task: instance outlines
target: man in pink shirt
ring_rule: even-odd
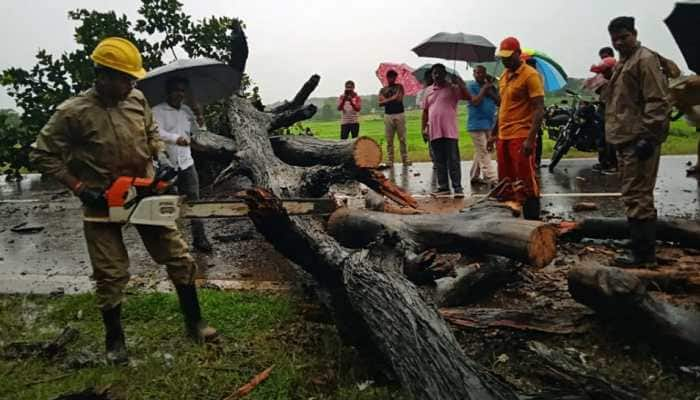
[[[445,66],[441,64],[435,64],[432,70],[434,85],[429,87],[422,104],[423,108],[422,125],[423,131],[429,126],[428,132],[437,174],[438,188],[432,194],[436,196],[447,196],[451,194],[449,187],[451,182],[455,197],[463,197],[464,193],[461,183],[461,176],[460,157],[458,143],[457,106],[460,100],[469,100],[471,97],[463,81],[457,76],[453,76],[453,83],[448,82],[446,78],[447,74]]]
[[[361,109],[361,98],[355,91],[355,85],[353,81],[350,80],[345,83],[345,92],[339,96],[337,109],[341,112],[341,139],[347,139],[350,135],[355,139],[359,133],[359,113]]]

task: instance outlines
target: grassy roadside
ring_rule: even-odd
[[[671,129],[671,134],[663,146],[662,151],[663,155],[688,154],[696,154],[698,136],[694,129],[683,120],[673,122]],[[420,134],[420,112],[414,110],[406,112],[407,134],[407,142],[410,159],[414,161],[429,161],[427,146]],[[385,144],[383,118],[381,114],[361,116],[360,135],[368,136],[374,139],[386,150]],[[311,121],[303,122],[303,126],[311,129],[317,137],[325,139],[339,139],[339,121]],[[460,154],[463,160],[471,160],[473,156],[473,149],[472,142],[465,129],[467,114],[462,105],[458,116],[460,131]],[[550,158],[554,143],[545,136],[544,141],[543,158]],[[566,157],[598,157],[593,153],[586,153],[571,150]],[[395,146],[396,160],[400,160],[398,145],[398,139],[395,139]]]
[[[220,331],[224,338],[219,346],[198,347],[184,337],[181,318],[175,296],[171,294],[135,294],[130,296],[123,309],[124,323],[131,360],[130,367],[113,367],[102,364],[103,334],[100,316],[95,308],[93,294],[63,296],[59,297],[0,295],[0,348],[14,341],[52,340],[67,324],[79,330],[80,338],[69,346],[66,356],[51,360],[34,357],[21,360],[0,358],[0,399],[51,399],[61,394],[80,391],[90,387],[110,384],[124,391],[129,399],[222,399],[250,380],[255,375],[271,365],[275,366],[268,380],[259,385],[247,398],[254,399],[344,399],[363,400],[402,398],[397,388],[371,386],[361,392],[356,385],[369,379],[362,363],[354,352],[340,343],[334,326],[306,321],[302,318],[302,304],[292,295],[273,295],[250,293],[231,293],[203,290],[200,297],[205,315]],[[77,355],[94,360],[80,369],[70,365]]]

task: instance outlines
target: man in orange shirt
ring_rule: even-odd
[[[489,142],[491,149],[496,142],[499,180],[509,178],[515,188],[523,188],[516,191],[510,190],[502,194],[506,200],[517,200],[523,204],[523,214],[526,219],[540,219],[540,198],[539,188],[535,173],[536,136],[544,115],[544,88],[538,72],[521,60],[521,50],[519,41],[513,37],[508,37],[501,42],[497,56],[501,58],[503,64],[506,68],[499,81],[499,89],[501,101],[497,121]]]

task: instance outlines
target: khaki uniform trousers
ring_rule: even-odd
[[[627,145],[617,146],[618,166],[620,174],[622,198],[625,207],[626,217],[641,220],[655,220],[657,216],[657,212],[654,206],[654,199],[653,194],[656,182],[660,159],[661,145],[656,146],[653,155],[646,160],[640,161],[634,154],[634,143]]]
[[[123,299],[123,292],[130,278],[128,254],[123,239],[122,230],[124,225],[115,223],[104,223],[84,221],[84,233],[93,270],[93,275],[96,282],[96,295],[98,307],[103,310],[111,309],[121,303]],[[135,225],[138,232],[148,252],[155,262],[166,266],[168,275],[174,284],[193,284],[196,271],[196,264],[190,253],[186,243],[177,229],[157,226]]]
[[[479,131],[470,131],[469,133],[472,137],[474,148],[474,155],[472,165],[470,172],[470,178],[472,181],[479,178],[483,175],[483,179],[491,183],[498,181],[496,170],[491,166],[491,155],[487,148],[489,132],[485,130]]]
[[[402,162],[408,161],[407,145],[406,140],[406,130],[405,113],[400,113],[398,114],[385,114],[384,118],[385,132],[385,136],[387,144],[387,160],[392,164],[394,160],[394,135],[397,134],[400,146],[400,151]]]

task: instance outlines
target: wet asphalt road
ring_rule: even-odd
[[[79,201],[56,183],[41,181],[38,175],[30,175],[20,183],[0,182],[0,217],[3,222],[0,228],[0,292],[28,292],[47,293],[61,289],[68,293],[90,290],[92,284],[89,278],[91,271],[82,234]],[[232,281],[235,287],[239,281],[261,282],[266,286],[291,279],[293,272],[288,262],[263,240],[248,220],[211,220],[207,224],[216,249],[213,255],[197,255],[202,270],[201,275],[207,278]],[[619,185],[617,175],[602,175],[591,172],[594,159],[562,160],[553,174],[543,167],[540,172],[543,197],[543,208],[550,218],[572,219],[588,216],[623,216],[622,205],[618,197]],[[685,177],[686,163],[694,160],[694,156],[669,156],[662,159],[656,190],[656,203],[660,215],[669,217],[698,218],[700,190],[696,179]],[[165,277],[164,270],[153,263],[148,256],[133,228],[126,228],[125,240],[130,251],[132,282],[140,286],[156,288]],[[399,185],[419,198],[427,199],[431,189],[432,165],[428,163],[417,163],[407,168],[397,164],[392,171],[384,172]],[[24,222],[45,227],[42,232],[31,234],[13,233],[10,228]],[[596,203],[600,209],[596,211],[573,213],[573,205],[583,201]],[[462,162],[463,181],[468,197],[471,193],[467,175],[472,162]],[[485,190],[474,190],[474,194],[483,194]]]
[[[548,161],[543,159],[543,167],[539,170],[541,189],[543,195],[542,206],[544,210],[557,217],[567,219],[585,216],[593,216],[620,217],[624,216],[623,206],[619,198],[619,181],[617,175],[603,175],[594,172],[590,169],[597,161],[593,159],[573,159],[561,161],[552,174],[546,167]],[[698,199],[700,195],[700,188],[696,179],[687,177],[685,171],[688,167],[687,163],[695,161],[693,156],[666,156],[662,158],[655,193],[655,200],[659,215],[670,217],[697,218],[700,214]],[[394,182],[418,197],[428,196],[434,186],[434,178],[432,172],[432,165],[428,163],[417,163],[405,169],[399,165],[395,166],[392,174],[390,170],[385,172]],[[469,184],[469,171],[472,162],[462,162],[462,180],[467,197],[471,194],[483,194],[488,191],[480,187],[471,188]],[[594,211],[573,213],[572,206],[583,201],[596,203],[600,209]]]

